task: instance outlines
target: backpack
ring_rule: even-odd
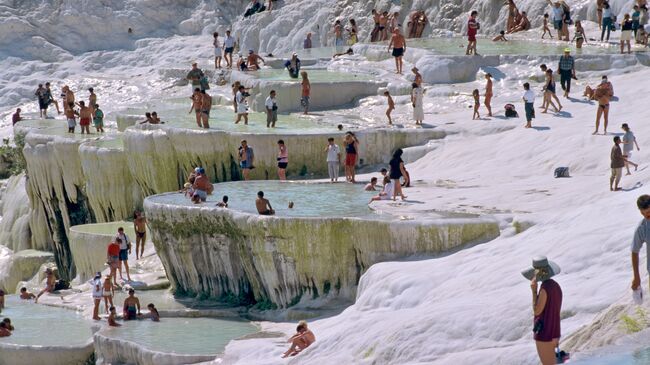
[[[506,104],[504,107],[505,110],[505,114],[506,118],[512,118],[510,117],[518,118],[518,114],[515,109],[515,106],[512,104]]]
[[[555,178],[570,177],[569,170],[569,168],[567,167],[559,167],[555,169],[554,174]]]
[[[62,279],[61,279],[56,282],[55,281],[54,291],[57,291],[66,289],[70,289],[70,283]]]

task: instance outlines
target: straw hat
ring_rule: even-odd
[[[521,272],[524,277],[529,280],[532,280],[533,276],[536,276],[537,281],[543,281],[547,280],[561,272],[559,265],[549,260],[544,256],[535,256],[532,261],[532,267],[526,269]]]

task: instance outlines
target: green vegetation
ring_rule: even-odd
[[[26,168],[26,163],[22,151],[24,144],[24,135],[17,134],[14,139],[14,145],[10,144],[10,139],[5,138],[0,146],[0,178],[5,179],[12,175],[17,175],[24,172]]]
[[[648,321],[647,314],[643,308],[637,307],[635,315],[631,315],[625,314],[621,316],[622,325],[622,329],[628,334],[640,332],[641,331],[648,327]]]

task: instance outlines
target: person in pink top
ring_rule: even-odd
[[[475,54],[473,55],[478,55],[476,51],[476,35],[479,28],[480,30],[480,25],[476,19],[478,12],[476,11],[472,11],[470,17],[468,21],[467,29],[468,41],[468,45],[466,51],[466,55]]]
[[[559,346],[559,341],[561,334],[560,319],[560,315],[562,303],[562,291],[558,283],[551,278],[561,272],[560,267],[555,263],[549,260],[544,256],[538,256],[533,258],[533,267],[522,271],[522,275],[527,279],[531,281],[532,299],[532,303],[534,318],[534,322],[533,331],[538,355],[542,365],[547,365],[556,364],[556,353],[555,349]],[[542,282],[538,292],[538,281]]]

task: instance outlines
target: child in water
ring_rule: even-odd
[[[222,197],[222,201],[217,203],[216,205],[219,207],[226,208],[228,208],[228,201],[229,199],[227,195],[225,195]]]
[[[147,306],[150,312],[150,316],[151,320],[155,322],[159,322],[160,321],[160,317],[159,313],[155,307],[153,303],[149,303]]]
[[[472,94],[474,99],[474,103],[473,120],[480,119],[479,109],[480,105],[480,99],[479,90],[475,88]]]
[[[122,325],[116,322],[116,308],[113,306],[111,306],[109,310],[108,325],[111,327],[119,327]]]

